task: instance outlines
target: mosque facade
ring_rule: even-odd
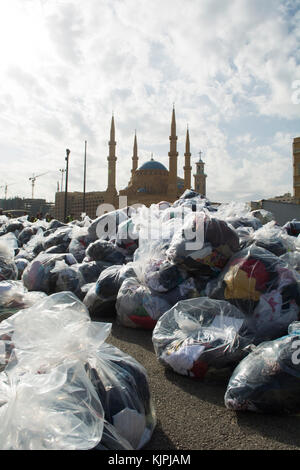
[[[161,162],[152,159],[139,166],[138,146],[136,133],[134,137],[131,176],[126,188],[117,191],[116,184],[117,158],[114,116],[112,116],[110,131],[108,163],[108,179],[106,191],[96,192],[86,192],[85,197],[85,214],[94,219],[97,215],[97,208],[103,204],[110,205],[112,210],[120,208],[120,200],[127,201],[125,205],[142,204],[149,206],[154,203],[165,201],[172,203],[179,198],[186,189],[193,189],[206,197],[206,175],[204,169],[204,163],[201,157],[201,151],[199,160],[196,164],[196,170],[194,174],[194,187],[192,188],[192,175],[189,128],[186,133],[184,160],[184,178],[178,177],[178,158],[175,111],[173,106],[171,122],[170,147],[168,154],[169,160],[169,166],[168,170]],[[74,218],[78,220],[83,212],[83,192],[67,192],[67,212]],[[55,196],[55,217],[61,221],[64,217],[65,192],[57,192]]]

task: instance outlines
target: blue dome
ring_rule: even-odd
[[[137,170],[161,170],[168,171],[164,165],[159,162],[154,160],[150,160],[141,165]]]

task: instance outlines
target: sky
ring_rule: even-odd
[[[168,167],[169,140],[173,103],[175,108],[178,140],[178,173],[183,177],[186,130],[189,126],[193,173],[201,150],[207,176],[207,196],[212,202],[253,201],[293,192],[292,140],[300,134],[300,0],[84,0],[0,0],[0,146],[1,164],[0,197],[4,197],[6,184],[8,197],[31,197],[32,191],[30,177],[35,176],[34,197],[54,201],[57,186],[61,184],[67,147],[71,151],[69,161],[69,191],[82,191],[85,142],[87,140],[87,191],[104,191],[107,187],[107,158],[111,117],[113,112],[116,130],[117,190],[125,188],[130,178],[134,134],[136,129],[140,165],[152,157]]]

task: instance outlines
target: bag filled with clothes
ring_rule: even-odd
[[[0,372],[0,416],[1,420],[0,445],[0,450],[85,450],[92,449],[101,441],[104,423],[104,412],[100,401],[82,363],[78,361],[64,362],[42,373],[28,372],[22,374],[12,370]]]
[[[108,262],[112,264],[123,264],[125,260],[125,256],[116,248],[114,244],[108,241],[104,240],[98,240],[91,243],[88,247],[86,251],[86,256],[85,261],[103,261]]]
[[[92,319],[98,320],[102,318],[111,317],[116,316],[116,310],[115,306],[116,302],[115,299],[111,300],[111,299],[106,300],[98,296],[96,292],[96,282],[92,282],[82,286],[81,291],[85,293],[83,300],[84,305],[86,306]]]
[[[300,221],[295,219],[293,219],[293,220],[286,223],[283,227],[283,228],[288,234],[289,235],[297,238],[300,233]]]
[[[15,313],[19,310],[30,307],[44,298],[46,294],[42,292],[30,292],[26,289],[21,281],[10,280],[0,281],[0,321],[2,321]]]
[[[155,412],[152,404],[146,371],[137,361],[121,351],[105,342],[111,330],[111,323],[92,322],[85,306],[71,292],[63,292],[52,295],[30,308],[20,311],[0,324],[0,362],[5,365],[4,373],[9,374],[10,384],[19,382],[19,378],[36,389],[36,393],[17,396],[22,401],[14,411],[13,420],[5,415],[5,406],[1,409],[9,427],[14,423],[20,434],[29,435],[32,429],[39,430],[40,426],[49,431],[46,436],[53,434],[51,441],[53,448],[94,448],[100,443],[104,419],[135,449],[141,449],[149,440],[156,424]],[[28,407],[28,396],[35,402],[30,408],[42,411],[30,423],[26,412],[22,413],[23,406]],[[39,437],[45,439],[45,432],[39,432],[31,442],[32,448],[40,445]],[[9,433],[3,433],[4,444],[0,443],[0,448],[12,448],[6,445]],[[38,383],[42,384],[42,391],[37,388]],[[56,439],[59,435],[61,440],[60,445]],[[1,405],[6,402],[2,398]],[[43,388],[48,382],[48,388]],[[6,390],[7,396],[11,390]],[[74,447],[69,447],[71,441]]]
[[[28,265],[30,261],[24,258],[17,258],[19,259],[15,259],[15,263],[17,268],[18,274],[17,279],[21,281],[22,275],[25,269]]]
[[[239,238],[235,231],[224,221],[212,217],[204,212],[193,212],[186,215],[182,229],[175,232],[173,238],[167,251],[167,257],[169,261],[175,264],[181,265],[186,269],[190,271],[197,271],[203,274],[213,274],[222,270],[231,256],[239,250]]]
[[[104,301],[112,300],[115,301],[121,286],[125,279],[132,277],[136,277],[133,263],[129,263],[124,265],[114,265],[109,267],[102,271],[96,283],[96,288],[95,290],[98,297]]]
[[[88,233],[88,227],[79,227],[75,226],[71,233],[71,240],[69,245],[68,250],[76,259],[78,263],[81,263],[85,257],[87,247],[92,241],[92,240]]]
[[[0,281],[5,280],[17,280],[18,275],[18,271],[16,265],[14,261],[14,249],[7,243],[2,239],[5,237],[1,237],[0,242]]]
[[[123,208],[125,209],[120,209],[106,213],[96,218],[91,224],[88,228],[89,235],[94,242],[98,239],[107,240],[115,240],[119,225],[122,222],[128,219],[130,210],[130,208]]]
[[[51,247],[66,243],[68,247],[71,240],[71,236],[72,228],[68,226],[64,227],[61,227],[54,231],[54,233],[50,233],[48,236],[44,236],[43,243],[43,249],[46,250]]]
[[[152,330],[155,326],[158,319],[176,303],[180,300],[198,296],[199,295],[196,289],[193,279],[189,278],[170,291],[163,293],[155,292],[135,278],[130,277],[124,280],[119,290],[116,302],[117,320],[123,325],[128,327],[148,329]]]
[[[274,216],[271,212],[264,209],[259,209],[251,211],[251,215],[259,219],[260,222],[264,225],[274,220]]]
[[[138,241],[139,235],[138,230],[134,223],[132,217],[119,224],[116,239],[116,246],[121,249],[127,254],[132,255],[138,247]]]
[[[261,413],[280,413],[299,414],[300,408],[300,326],[299,322],[293,322],[289,328],[288,335],[271,341],[264,342],[257,346],[248,356],[243,359],[233,372],[228,384],[224,399],[226,408],[233,410],[246,410]]]
[[[61,254],[50,254],[40,253],[25,269],[22,276],[22,280],[26,288],[30,291],[41,291],[50,294],[55,292],[56,283],[57,279],[57,273],[52,271],[54,268],[57,261],[65,261],[67,265],[77,264],[73,255],[69,253]]]
[[[281,256],[287,252],[296,250],[295,238],[288,235],[285,230],[284,230],[273,221],[264,225],[264,226],[257,230],[249,232],[248,239],[244,239],[244,248],[253,244],[257,246],[264,248],[270,251],[277,256]]]
[[[209,368],[223,368],[237,363],[247,354],[252,341],[252,332],[244,332],[245,315],[239,310],[228,302],[210,299],[206,297],[198,298],[180,301],[160,317],[154,329],[152,338],[155,352],[159,360],[167,367],[182,375],[198,378],[204,378]]]
[[[298,274],[293,270],[281,259],[269,251],[254,245],[237,253],[232,257],[216,281],[212,281],[207,290],[209,298],[229,301],[246,315],[249,323],[256,332],[255,344],[268,340],[274,339],[286,333],[290,323],[297,320],[299,316],[300,298],[300,287]]]

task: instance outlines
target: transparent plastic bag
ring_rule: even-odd
[[[16,280],[18,276],[18,273],[16,265],[14,261],[14,249],[12,245],[4,239],[4,235],[0,239],[0,281],[5,280]]]
[[[281,256],[289,251],[295,251],[296,249],[295,238],[288,235],[285,230],[281,227],[277,225],[273,220],[259,229],[249,233],[249,237],[245,244],[246,246],[250,246],[252,244],[266,249],[270,251],[277,256]]]
[[[131,217],[130,219],[124,221],[119,224],[116,239],[116,246],[121,249],[124,250],[124,254],[132,255],[138,247],[139,233]]]
[[[186,216],[182,230],[176,231],[167,251],[167,257],[170,262],[181,265],[186,269],[191,271],[195,270],[204,274],[208,274],[221,271],[224,267],[231,256],[240,249],[239,238],[235,231],[225,222],[212,217],[204,212],[193,212]]]
[[[85,257],[86,250],[88,246],[92,241],[88,233],[88,226],[80,227],[75,226],[72,230],[71,235],[71,239],[68,250],[76,258],[77,262],[81,263]]]
[[[125,259],[125,255],[118,250],[114,244],[108,241],[104,240],[98,240],[91,243],[88,247],[86,251],[86,261],[103,261],[108,262],[112,264],[123,264]]]
[[[155,352],[159,360],[167,367],[182,375],[198,378],[203,378],[210,367],[217,368],[223,368],[239,362],[247,353],[249,347],[252,343],[252,332],[245,333],[245,315],[230,303],[223,301],[213,300],[206,297],[198,298],[180,301],[159,319],[153,331],[152,338]]]
[[[48,294],[54,293],[57,279],[57,273],[53,273],[51,272],[55,265],[57,261],[65,261],[69,265],[76,264],[76,260],[73,255],[69,253],[63,254],[49,254],[41,253],[36,257],[35,257],[25,269],[22,276],[22,280],[26,288],[30,291],[42,291]]]
[[[15,281],[10,280],[6,281],[0,281],[0,322],[17,312],[18,310],[30,307],[31,306],[38,302],[46,296],[46,294],[41,292],[30,292],[26,289],[21,281]]]
[[[44,377],[58,368],[62,368],[71,363],[81,364],[81,370],[85,369],[86,379],[86,386],[75,387],[75,397],[77,398],[76,391],[86,404],[86,392],[97,396],[104,410],[104,417],[133,448],[140,448],[149,440],[156,423],[155,414],[151,400],[146,371],[139,363],[113,346],[107,345],[105,341],[111,330],[111,324],[102,322],[92,322],[86,307],[70,291],[51,295],[33,307],[19,312],[0,324],[0,361],[6,365],[5,371],[12,379],[27,378],[30,385],[32,379],[35,387],[35,377]],[[62,397],[50,395],[53,400],[52,409],[60,409],[64,418],[64,411],[70,399],[67,395]],[[46,411],[38,422],[46,428],[48,420],[48,406]],[[60,417],[53,414],[54,423]],[[55,428],[60,432],[60,420]],[[66,431],[66,436],[61,438],[62,442],[69,437]],[[38,410],[44,407],[35,403]],[[80,436],[85,431],[78,429]],[[27,420],[23,426],[26,432]],[[66,389],[72,392],[72,386]],[[90,382],[95,389],[90,389]],[[21,413],[23,403],[19,406]],[[70,409],[76,410],[77,405]]]
[[[46,250],[51,247],[56,246],[60,244],[67,243],[68,246],[71,240],[72,227],[68,226],[64,226],[55,230],[54,233],[48,235],[48,236],[44,237],[42,241],[43,245],[43,249]]]
[[[89,358],[89,376],[100,398],[105,414],[105,418],[116,430],[122,437],[126,439],[134,449],[141,449],[150,439],[156,424],[156,416],[150,393],[147,373],[143,366],[130,356],[113,346],[103,342],[94,356]]]
[[[295,322],[290,325],[289,331],[288,335],[274,340],[262,343],[258,346],[245,358],[240,363],[233,372],[228,384],[224,399],[226,408],[237,411],[246,410],[261,413],[270,413],[275,414],[288,413],[299,414],[300,410],[300,336],[299,323]]]
[[[118,293],[116,304],[117,318],[120,323],[125,326],[135,328],[153,329],[158,319],[178,301],[184,299],[194,297],[199,295],[196,289],[193,279],[190,278],[183,282],[176,288],[164,293],[154,292],[145,285],[140,283],[137,278],[129,278],[124,280]]]
[[[0,439],[0,450],[84,450],[93,448],[101,441],[104,423],[104,413],[103,408],[94,388],[87,375],[83,364],[77,361],[63,363],[46,372],[37,374],[29,372],[25,374],[9,373],[4,372],[0,373],[0,416],[1,420]]]
[[[298,319],[300,302],[300,287],[298,274],[294,271],[280,258],[263,248],[252,245],[237,253],[232,257],[216,281],[207,289],[209,298],[228,301],[245,313],[256,332],[256,344],[262,341],[274,339],[286,333],[289,324]]]
[[[18,274],[17,279],[21,281],[22,275],[25,269],[28,266],[29,262],[30,261],[24,258],[17,258],[19,259],[15,259],[15,262],[17,269]]]
[[[105,301],[111,300],[115,301],[117,297],[120,288],[125,279],[136,276],[133,263],[129,263],[125,265],[117,265],[111,266],[102,271],[96,283],[96,293],[99,298]]]
[[[88,289],[84,297],[83,302],[87,308],[90,314],[91,318],[99,319],[105,317],[112,317],[116,315],[115,300],[110,300],[112,299],[105,300],[97,295],[96,290],[96,282],[94,282],[83,286],[82,290]]]
[[[76,264],[70,266],[63,260],[56,262],[54,267],[51,271],[51,275],[52,274],[56,273],[56,277],[55,292],[59,292],[68,291],[73,292],[79,299],[83,298],[81,287],[86,283]]]

